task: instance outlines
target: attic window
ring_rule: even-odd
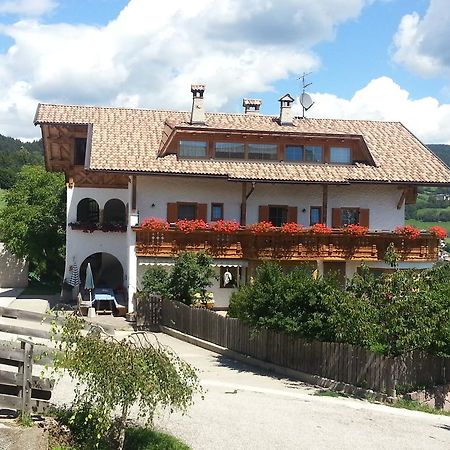
[[[351,152],[350,148],[346,147],[331,147],[330,150],[330,161],[331,163],[342,164],[350,164],[351,162]]]
[[[86,148],[87,139],[85,138],[75,138],[74,153],[74,165],[79,165],[84,166],[85,164]]]
[[[227,143],[223,142],[216,142],[215,145],[215,158],[232,159],[245,159],[245,147],[243,143],[235,143],[231,142]]]
[[[187,158],[206,158],[207,154],[207,142],[203,141],[180,141],[179,146],[179,156]]]
[[[248,160],[278,160],[278,146],[271,144],[248,144]]]

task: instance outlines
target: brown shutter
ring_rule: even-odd
[[[367,227],[369,227],[369,209],[360,209],[359,212],[359,225]]]
[[[342,218],[341,209],[339,208],[332,208],[332,228],[337,228],[341,227],[342,223]]]
[[[259,207],[259,220],[260,222],[269,220],[269,207],[266,205],[262,205],[260,206]]]
[[[173,223],[177,221],[178,217],[178,212],[177,203],[167,203],[167,220],[169,223]]]
[[[206,223],[207,219],[207,204],[202,204],[198,203],[197,206],[197,219],[201,219],[205,221]]]
[[[297,207],[288,207],[287,222],[293,222],[297,223]]]

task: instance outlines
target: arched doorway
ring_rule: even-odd
[[[80,266],[80,272],[81,288],[84,288],[86,275],[87,264],[90,263],[93,275],[95,287],[106,287],[111,288],[115,291],[123,291],[124,273],[122,265],[116,257],[108,253],[95,253],[86,258]]]

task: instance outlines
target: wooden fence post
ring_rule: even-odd
[[[389,397],[391,397],[395,398],[396,396],[396,374],[397,358],[393,357],[392,357],[387,360],[388,362],[387,378],[386,383],[387,393]]]
[[[31,414],[31,402],[32,380],[32,369],[33,347],[33,343],[26,339],[21,338],[17,339],[21,342],[21,348],[23,351],[23,364],[18,368],[18,373],[22,375],[21,398],[21,415],[27,414]]]

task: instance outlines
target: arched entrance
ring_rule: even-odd
[[[90,263],[96,288],[105,287],[111,288],[115,291],[123,291],[124,273],[122,265],[116,257],[108,253],[95,253],[86,258],[80,266],[80,272],[81,288],[84,288],[86,275],[87,264]]]

